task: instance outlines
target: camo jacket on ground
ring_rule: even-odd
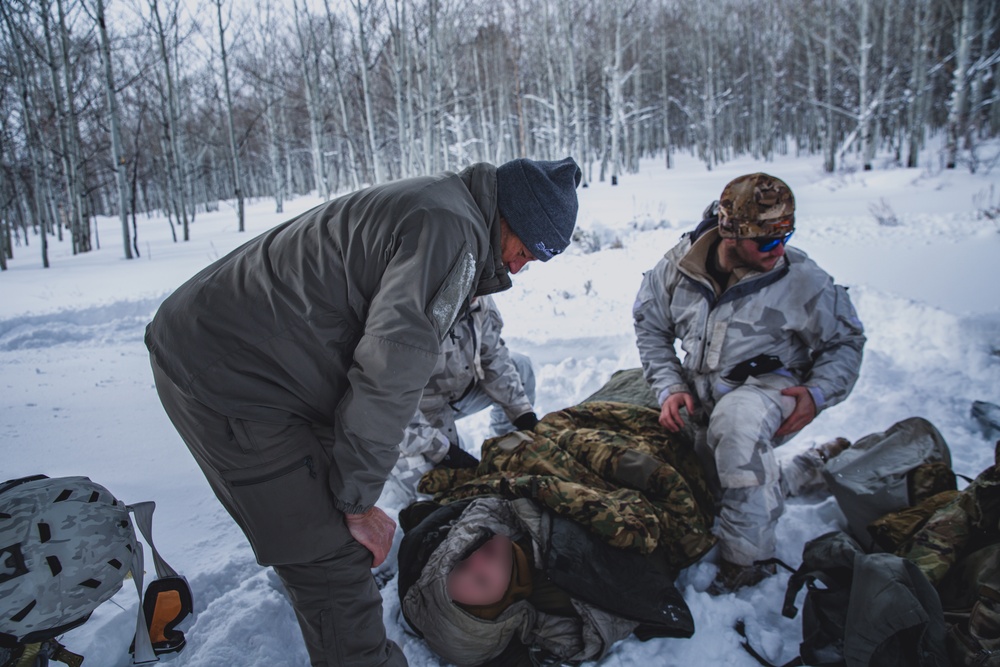
[[[439,462],[446,454],[450,444],[459,444],[452,404],[464,396],[477,383],[497,405],[501,406],[511,421],[533,409],[526,395],[519,375],[501,335],[503,323],[499,310],[490,296],[478,297],[468,312],[456,322],[442,342],[434,370],[421,396],[419,408],[405,430],[400,449],[404,456],[422,455],[432,462]]]
[[[898,550],[897,554],[915,562],[933,584],[937,585],[955,563],[971,552],[988,544],[1000,542],[1000,441],[996,446],[995,464],[985,470],[967,487],[934,513],[913,537]]]
[[[645,274],[632,311],[643,370],[660,404],[672,393],[693,392],[709,410],[722,393],[734,387],[721,379],[738,364],[762,354],[778,356],[787,372],[810,389],[818,411],[842,401],[849,394],[858,376],[865,339],[862,326],[844,287],[838,285],[803,252],[787,246],[783,257],[771,272],[736,271],[725,290],[719,290],[705,269],[705,258],[720,234],[713,227],[693,242],[689,233]],[[686,354],[682,364],[673,344],[679,340]]]
[[[635,549],[644,554],[659,553],[674,570],[688,566],[710,549],[716,541],[711,531],[713,505],[703,475],[690,443],[664,431],[658,424],[658,412],[643,407],[611,402],[591,402],[546,415],[531,433],[520,431],[484,442],[480,466],[472,470],[433,469],[422,478],[419,489],[441,503],[478,496],[499,496],[507,499],[532,498],[556,513],[581,523],[612,546]]]

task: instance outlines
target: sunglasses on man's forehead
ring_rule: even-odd
[[[751,239],[757,244],[758,250],[763,253],[772,251],[779,245],[785,245],[794,233],[794,229],[781,237]]]

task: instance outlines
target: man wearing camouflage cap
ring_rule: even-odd
[[[865,339],[862,327],[845,289],[799,250],[785,246],[795,230],[795,203],[792,191],[782,180],[761,172],[736,178],[725,187],[720,198],[706,209],[703,221],[645,274],[633,310],[637,343],[645,375],[661,405],[660,424],[673,433],[685,426],[682,408],[697,428],[697,445],[708,468],[717,473],[719,514],[716,531],[720,541],[721,567],[714,590],[731,590],[758,582],[769,571],[753,563],[775,556],[775,525],[782,512],[784,497],[794,491],[798,480],[780,470],[773,448],[789,440],[821,411],[845,399],[857,381]],[[686,354],[682,363],[673,345],[679,340]]]

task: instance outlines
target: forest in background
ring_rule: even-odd
[[[555,159],[572,154],[584,167],[584,182],[626,179],[649,157],[670,161],[677,150],[695,154],[708,170],[740,154],[764,158],[791,152],[822,155],[825,171],[923,165],[977,171],[995,167],[979,147],[1000,133],[1000,3],[991,0],[530,0],[38,0],[0,1],[0,270],[17,253],[38,252],[47,267],[49,242],[71,242],[73,254],[96,248],[94,216],[118,216],[124,258],[138,257],[136,217],[165,213],[176,241],[189,240],[196,215],[231,199],[241,232],[246,199],[273,198],[277,212],[287,199],[313,192],[323,199],[363,185],[521,157]],[[924,143],[935,133],[945,137],[939,155],[926,155]]]

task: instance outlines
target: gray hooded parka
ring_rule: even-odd
[[[440,342],[472,297],[509,288],[510,280],[502,261],[495,167],[481,162],[461,172],[408,179],[364,189],[321,205],[257,237],[201,271],[166,299],[146,331],[146,343],[154,360],[179,390],[219,413],[234,418],[274,424],[308,424],[331,431],[334,443],[329,482],[338,509],[350,513],[364,512],[374,504],[397,457],[399,441],[438,358]]]

